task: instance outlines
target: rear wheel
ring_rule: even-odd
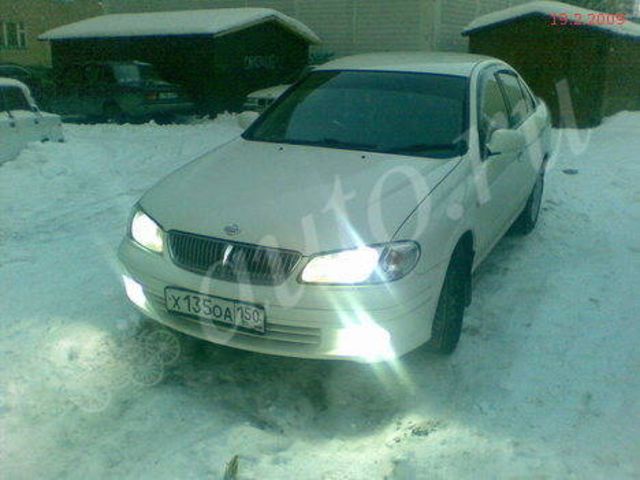
[[[103,111],[103,116],[105,120],[110,123],[115,123],[120,124],[125,123],[126,119],[126,115],[118,105],[114,103],[109,103],[104,106]]]
[[[432,326],[431,338],[427,345],[430,350],[442,354],[450,354],[455,350],[460,338],[462,327],[465,307],[470,296],[470,263],[462,251],[457,250],[454,254],[446,273]]]

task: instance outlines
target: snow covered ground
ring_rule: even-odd
[[[640,478],[640,210],[640,115],[624,113],[607,120],[603,126],[590,132],[562,131],[558,133],[559,151],[549,174],[540,227],[528,238],[505,238],[476,275],[474,296],[458,351],[448,359],[417,351],[404,359],[397,368],[269,357],[219,347],[144,325],[123,298],[114,255],[132,206],[142,192],[167,172],[240,132],[230,116],[193,125],[165,126],[66,125],[67,144],[32,144],[19,158],[0,167],[0,477],[8,479],[138,479],[222,478],[225,463],[238,454],[240,479],[335,479]]]

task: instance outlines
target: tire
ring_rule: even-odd
[[[524,209],[515,221],[510,230],[510,233],[518,235],[527,235],[533,231],[537,223],[539,216],[544,189],[544,175],[540,174],[531,192]]]
[[[431,330],[431,338],[427,344],[429,350],[441,354],[451,354],[456,348],[460,338],[462,327],[465,307],[470,296],[471,280],[470,263],[462,251],[456,250],[449,264],[439,299]]]
[[[118,105],[114,103],[107,103],[103,108],[103,116],[105,120],[109,123],[115,123],[120,124],[125,123],[127,119],[126,115]]]

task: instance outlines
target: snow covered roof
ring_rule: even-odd
[[[87,19],[50,30],[38,36],[40,40],[54,40],[89,38],[105,38],[155,36],[203,35],[220,36],[255,25],[271,21],[275,21],[285,28],[297,34],[310,43],[319,43],[320,39],[312,30],[302,23],[273,9],[259,8],[226,8],[222,9],[190,10],[142,13],[105,15]]]
[[[568,14],[571,21],[576,13],[582,15],[583,22],[587,24],[590,14],[602,13],[591,10],[559,2],[551,1],[535,1],[494,12],[477,18],[470,23],[463,31],[463,35],[468,35],[473,32],[484,29],[511,22],[515,20],[530,16],[548,16],[564,14]],[[640,24],[636,24],[627,20],[621,25],[583,25],[584,28],[590,28],[608,31],[615,34],[636,37],[640,38]]]

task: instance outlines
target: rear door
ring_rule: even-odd
[[[111,93],[109,79],[114,77],[110,65],[94,64],[88,64],[84,70],[84,82],[81,94],[84,113],[91,116],[103,116],[105,113],[105,106],[109,104],[109,100]]]
[[[84,115],[83,106],[81,102],[80,91],[83,87],[83,65],[74,64],[65,67],[64,70],[57,70],[55,98],[50,102],[53,111],[63,115]]]
[[[16,123],[7,110],[5,100],[5,94],[6,86],[0,85],[0,164],[12,159],[18,154],[19,150]]]
[[[511,175],[513,188],[512,193],[513,197],[512,202],[517,206],[514,215],[518,214],[526,201],[536,181],[542,160],[543,153],[541,125],[536,119],[534,115],[536,107],[532,99],[525,90],[521,80],[516,73],[510,70],[502,70],[497,75],[509,107],[509,119],[510,127],[519,131],[523,134],[526,140],[526,146],[514,163]]]

